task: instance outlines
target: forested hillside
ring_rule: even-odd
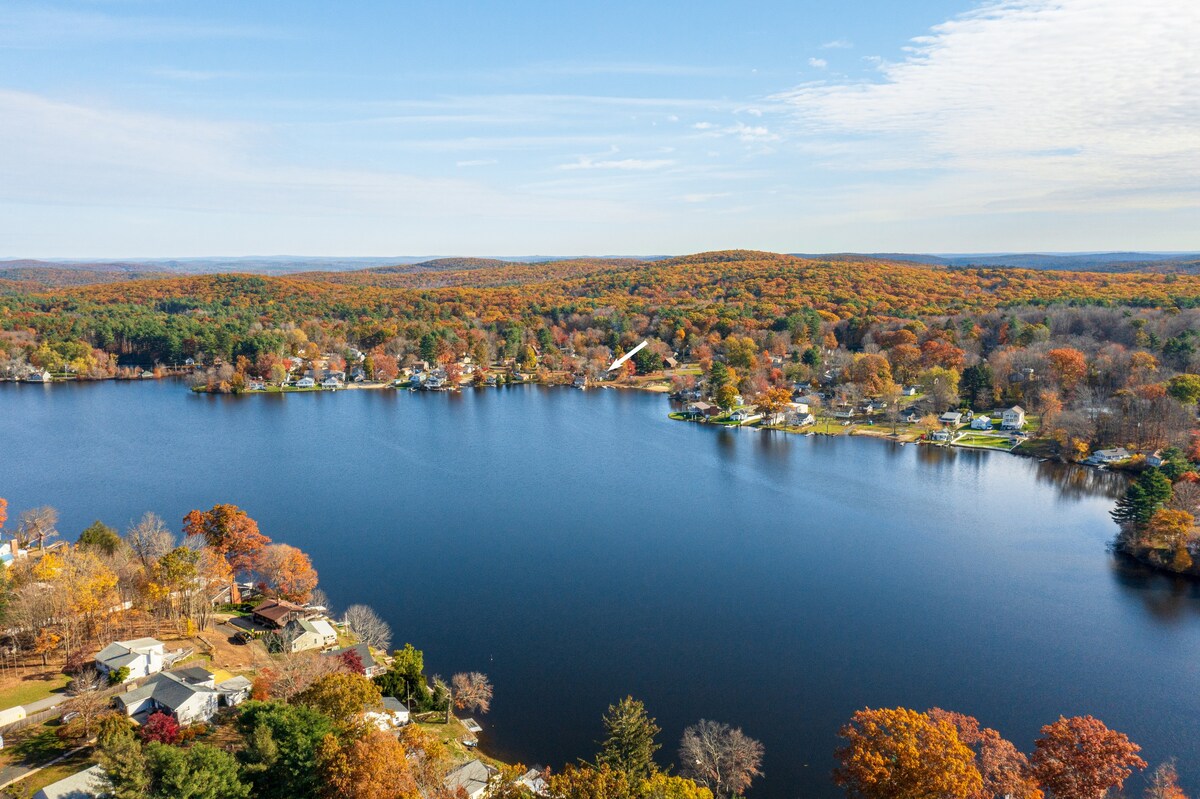
[[[518,369],[527,374],[601,374],[611,359],[646,338],[651,344],[636,360],[637,369],[650,372],[665,355],[698,365],[709,392],[728,384],[750,400],[776,388],[821,387],[842,402],[885,395],[899,385],[921,384],[937,410],[959,403],[983,409],[1016,402],[1038,414],[1067,452],[1112,442],[1143,446],[1184,442],[1200,392],[1200,354],[1200,277],[1170,274],[1116,274],[956,268],[855,259],[818,260],[751,251],[728,251],[646,262],[604,258],[538,263],[452,261],[395,271],[321,272],[292,276],[202,275],[31,291],[15,283],[0,298],[0,376],[18,377],[34,367],[70,377],[111,377],[119,367],[194,362],[237,374],[270,380],[283,360],[362,352],[367,378],[387,380],[418,359],[447,365],[468,356],[483,369]]]

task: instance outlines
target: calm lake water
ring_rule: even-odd
[[[665,397],[643,393],[525,387],[455,394],[366,391],[238,398],[194,396],[174,382],[93,385],[0,385],[0,488],[12,514],[36,504],[54,504],[71,538],[96,517],[121,528],[151,509],[176,526],[186,511],[228,501],[246,508],[268,535],[309,551],[335,606],[366,602],[391,621],[397,646],[409,640],[424,651],[429,672],[486,671],[497,688],[493,711],[485,718],[484,747],[502,758],[555,765],[594,754],[606,705],[628,693],[644,700],[663,728],[664,755],[671,759],[683,727],[703,717],[728,722],[765,742],[765,774],[753,799],[838,796],[829,779],[838,726],[860,706],[944,707],[968,712],[1028,749],[1041,725],[1063,715],[1092,713],[1142,744],[1151,762],[1175,755],[1190,789],[1200,789],[1200,594],[1194,586],[1147,574],[1109,555],[1114,477],[1000,454],[896,446],[877,441],[721,430],[670,421]]]

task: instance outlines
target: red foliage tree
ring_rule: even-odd
[[[149,717],[141,729],[142,738],[147,742],[156,742],[164,744],[173,744],[178,741],[180,734],[180,725],[174,717],[162,712],[156,712]]]
[[[184,517],[183,528],[186,536],[201,535],[206,543],[224,556],[235,571],[253,570],[258,553],[270,543],[270,539],[259,531],[257,523],[235,504],[218,504],[208,511],[193,510]]]
[[[362,675],[366,675],[366,669],[362,659],[356,650],[352,649],[348,649],[338,656],[347,671]]]
[[[1055,799],[1102,799],[1112,787],[1121,787],[1134,769],[1143,769],[1148,765],[1138,754],[1140,747],[1123,734],[1112,730],[1092,716],[1063,718],[1042,728],[1042,737],[1036,740],[1032,760],[1034,773],[1042,786],[1052,792]]]

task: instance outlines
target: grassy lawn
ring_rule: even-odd
[[[476,750],[464,746],[461,742],[463,738],[475,738],[466,729],[457,718],[452,717],[449,724],[444,724],[439,721],[413,722],[420,728],[437,736],[447,748],[455,760],[464,760],[478,756]]]
[[[0,708],[7,708],[21,705],[25,705],[63,691],[69,679],[66,674],[37,674],[27,676],[0,690]]]
[[[73,749],[77,744],[73,742],[64,741],[55,734],[58,724],[57,720],[39,724],[5,735],[5,748],[0,751],[0,765],[21,764],[32,766],[43,764]]]
[[[984,434],[977,434],[969,433],[964,435],[955,442],[956,445],[964,446],[981,447],[1006,451],[1010,449],[1011,445],[1007,437],[1003,438]]]

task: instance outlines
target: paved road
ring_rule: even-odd
[[[68,695],[65,692],[52,695],[43,699],[27,704],[24,707],[27,716],[55,707],[68,699]]]

